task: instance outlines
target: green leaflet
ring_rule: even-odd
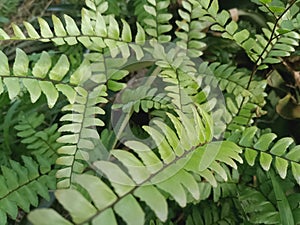
[[[71,223],[65,219],[53,209],[42,209],[34,211],[28,217],[31,222],[34,223],[42,225],[50,225],[54,223],[62,225],[72,225],[72,223]]]
[[[38,21],[40,26],[41,32],[41,36],[44,38],[52,38],[53,36],[53,34],[48,24],[44,19],[40,18],[38,18]]]
[[[39,84],[42,91],[45,95],[47,99],[49,108],[52,108],[55,104],[58,98],[59,97],[58,92],[54,85],[50,82],[46,81],[45,82],[39,81]]]
[[[274,174],[273,171],[270,171],[270,175],[272,183],[274,188],[274,192],[277,200],[280,214],[280,219],[282,223],[283,224],[287,225],[292,224],[290,225],[295,224],[290,206],[285,194],[277,180],[277,179]]]
[[[22,49],[17,49],[16,52],[16,58],[13,67],[13,72],[15,76],[26,76],[28,72],[28,67],[29,61],[27,56],[24,51],[20,50]]]
[[[35,23],[24,22],[24,27],[12,24],[12,33],[0,29],[0,38],[7,40],[53,42],[59,51],[45,51],[27,55],[24,50],[17,49],[15,60],[6,48],[0,52],[0,98],[2,121],[0,125],[1,165],[0,188],[0,225],[16,219],[21,212],[28,212],[33,208],[41,207],[29,214],[29,220],[34,224],[69,224],[115,225],[119,223],[130,224],[167,224],[184,223],[188,225],[205,224],[276,224],[279,220],[284,224],[299,223],[299,205],[300,149],[290,137],[278,138],[276,134],[258,128],[267,102],[274,106],[276,99],[266,87],[265,75],[280,64],[286,63],[291,54],[298,55],[297,48],[300,37],[297,27],[300,22],[299,11],[296,1],[268,0],[253,1],[262,12],[263,19],[243,11],[243,0],[237,13],[241,18],[234,18],[234,12],[223,9],[224,2],[216,0],[183,0],[179,2],[164,0],[119,1],[115,0],[85,0],[86,8],[81,9],[81,21],[77,13],[72,17],[64,14],[61,19],[53,14],[52,21],[41,18]],[[43,210],[38,195],[49,200],[49,189],[54,190],[58,202]],[[255,63],[246,68],[239,60],[238,52],[246,55]],[[284,90],[296,90],[297,84],[288,84]],[[84,51],[84,55],[71,51],[78,48]],[[46,112],[45,116],[35,113],[36,109]],[[121,126],[115,124],[115,118],[120,120]],[[28,95],[33,107],[28,106]],[[13,157],[24,161],[8,160]],[[263,20],[263,26],[259,24],[256,20]],[[129,117],[123,121],[122,113]],[[146,77],[146,83],[138,83]]]
[[[134,193],[134,195],[138,197],[148,205],[154,211],[157,216],[161,221],[165,221],[167,219],[168,211],[167,203],[163,195],[155,188],[151,186],[141,186],[141,187],[137,189]]]
[[[19,79],[17,78],[5,78],[4,77],[3,82],[6,86],[9,94],[9,98],[12,99],[13,99],[19,94],[21,90],[19,82]]]
[[[113,193],[107,185],[99,179],[94,176],[90,175],[79,175],[75,177],[75,182],[79,184],[85,188],[89,193],[92,198],[94,203],[99,210],[105,209],[108,206],[113,203],[117,200],[117,196]]]
[[[61,81],[67,73],[69,70],[70,65],[68,59],[65,55],[63,55],[59,58],[58,62],[55,65],[51,70],[49,74],[49,78],[56,81]]]
[[[33,68],[32,73],[35,77],[44,78],[46,77],[49,70],[52,64],[51,59],[48,53],[44,51],[43,52],[40,58]]]
[[[0,52],[0,70],[2,75],[10,76],[8,75],[10,75],[10,71],[9,67],[8,60],[7,56],[1,51]]]
[[[12,218],[16,218],[18,213],[18,207],[29,213],[30,209],[30,205],[37,207],[38,203],[38,194],[47,200],[49,200],[49,196],[48,189],[53,188],[53,185],[55,185],[55,181],[53,176],[49,174],[49,170],[45,171],[45,174],[40,173],[39,169],[40,169],[36,162],[30,157],[23,157],[24,166],[14,161],[11,161],[11,168],[1,166],[2,174],[0,181],[1,185],[0,200],[1,205],[0,208],[0,212],[5,215],[3,219],[4,223],[1,224],[6,224],[6,213]],[[8,180],[3,178],[7,176]]]
[[[143,225],[144,223],[144,213],[142,209],[138,203],[135,198],[132,197],[132,195],[127,195],[127,196],[123,198],[120,202],[117,203],[115,207],[115,211],[120,215],[127,224],[138,225]],[[129,213],[131,212],[132,209],[135,213],[133,214]]]
[[[124,173],[118,166],[112,163],[103,161],[99,161],[94,163],[95,167],[102,171],[112,182],[113,187],[114,186],[116,193],[120,196],[121,196],[131,190],[132,190],[135,185],[135,184],[131,179],[131,178]]]
[[[78,191],[70,189],[66,189],[64,190],[57,190],[55,193],[56,197],[61,204],[67,209],[68,209],[71,216],[75,223],[80,223],[84,221],[94,214],[96,210],[93,205],[86,200]],[[73,201],[74,198],[76,198],[76,202]]]

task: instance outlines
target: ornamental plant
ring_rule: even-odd
[[[188,225],[213,224],[300,224],[300,147],[292,136],[284,136],[273,133],[271,127],[262,122],[274,113],[289,119],[298,119],[298,89],[297,70],[290,65],[291,57],[297,57],[300,34],[300,4],[298,0],[257,0],[241,1],[241,5],[234,8],[229,1],[207,0],[184,0],[180,1],[158,0],[86,0],[79,19],[68,15],[54,15],[50,18],[38,18],[37,21],[11,25],[12,34],[0,28],[0,37],[2,42],[40,43],[49,46],[42,51],[30,52],[17,46],[13,57],[7,53],[12,50],[4,47],[0,53],[0,121],[1,166],[0,187],[0,224],[69,225],[115,225],[120,224],[137,225],[184,224]],[[282,86],[286,88],[283,96],[274,89]],[[288,70],[290,74],[284,74],[282,68]]]

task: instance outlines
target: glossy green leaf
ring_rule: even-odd
[[[19,39],[26,39],[26,37],[20,28],[20,27],[13,23],[12,22],[12,26],[15,36]]]
[[[112,149],[111,154],[115,157],[127,168],[128,172],[136,183],[139,184],[143,182],[148,178],[150,177],[150,173],[149,172],[145,167],[142,162],[137,159],[134,155],[126,151],[122,150],[113,150]]]
[[[98,210],[102,210],[106,208],[108,206],[114,203],[117,199],[116,195],[115,195],[105,183],[95,176],[84,174],[75,176],[74,181],[79,184],[87,190],[89,194],[92,198],[94,203]]]
[[[45,38],[52,38],[53,36],[53,34],[48,23],[47,22],[47,21],[41,18],[38,18],[38,20],[40,27],[41,32],[41,36]]]
[[[76,190],[72,189],[61,189],[63,190],[58,190],[54,193],[58,201],[67,209],[75,223],[80,223],[91,217],[96,214],[97,211],[95,207]],[[76,201],[73,200],[76,199]]]
[[[67,33],[71,36],[76,36],[80,35],[80,32],[77,26],[75,21],[69,16],[68,15],[64,15],[64,18],[66,23],[66,27]]]
[[[1,51],[0,52],[0,67],[1,75],[5,76],[9,76],[10,75],[10,71],[9,67],[8,60],[7,56]]]
[[[144,28],[143,30],[142,26],[138,23],[136,23],[137,27],[137,33],[135,38],[135,42],[138,44],[142,44],[140,45],[144,44],[145,40],[146,40]]]
[[[288,138],[283,138],[278,141],[278,143],[277,141],[270,151],[271,153],[276,155],[281,156],[294,141],[292,138],[286,137]]]
[[[55,65],[51,70],[49,74],[50,79],[57,81],[61,81],[67,73],[68,72],[70,68],[70,64],[68,59],[66,55],[61,55],[59,59]]]
[[[113,210],[110,208],[104,211],[94,219],[93,218],[92,225],[108,225],[106,224],[114,225],[118,225],[118,224],[115,217]]]
[[[272,156],[269,154],[262,152],[261,151],[259,162],[260,160],[260,163],[262,167],[265,171],[268,171],[270,168],[272,161]]]
[[[144,225],[145,220],[144,217],[145,215],[142,209],[136,199],[131,195],[128,195],[123,198],[116,204],[114,208],[117,214],[129,225]]]
[[[266,133],[268,134],[263,134],[263,135],[259,137],[258,141],[254,144],[254,148],[259,150],[261,151],[265,151],[269,149],[269,147],[274,139],[278,136],[277,135],[273,133]]]
[[[18,48],[16,50],[16,57],[15,61],[13,65],[13,72],[15,76],[26,76],[28,73],[29,60],[25,52],[22,50]]]
[[[50,69],[52,64],[50,56],[47,52],[43,51],[40,58],[39,59],[33,68],[32,73],[35,77],[41,78],[45,78],[46,77],[49,70]]]
[[[126,42],[131,42],[132,40],[131,30],[129,24],[124,20],[122,20],[122,23],[123,25],[121,38]]]
[[[72,225],[72,223],[71,223],[64,218],[58,213],[52,209],[39,209],[32,211],[28,216],[29,221],[35,225],[51,225],[55,224],[66,225]]]
[[[113,38],[111,39],[115,39],[117,40],[119,38],[120,34],[119,26],[116,20],[113,16],[109,16],[109,20],[108,33],[108,37]]]
[[[184,189],[180,183],[180,181],[177,181],[171,177],[155,185],[158,187],[171,195],[175,200],[181,207],[185,207],[187,202],[187,199],[186,194]]]
[[[23,81],[24,86],[25,86],[29,93],[30,94],[31,102],[34,103],[40,98],[41,94],[41,89],[37,80],[29,79],[27,79]]]
[[[155,213],[158,218],[162,221],[166,221],[168,214],[168,206],[166,201],[163,195],[154,187],[150,185],[145,185],[147,186],[142,186],[137,189],[134,193],[134,195],[138,197],[148,205]]]
[[[34,39],[36,39],[40,38],[40,36],[34,27],[29,23],[25,21],[23,23],[27,31],[29,36]]]
[[[57,16],[53,15],[52,14],[52,19],[54,26],[54,31],[56,36],[61,37],[65,37],[67,34],[63,24],[59,18]]]
[[[291,161],[292,172],[295,179],[300,186],[300,165],[298,163],[292,162]]]
[[[3,82],[6,86],[9,94],[9,98],[12,99],[13,99],[19,94],[21,90],[19,80],[18,78],[5,78],[4,77]]]
[[[285,178],[287,174],[288,165],[289,165],[288,161],[284,159],[277,157],[276,156],[275,166],[278,172],[278,173],[282,179],[286,179]]]
[[[257,127],[249,127],[251,128],[246,128],[244,132],[243,133],[241,140],[240,139],[239,144],[244,146],[247,147],[251,147],[253,142],[254,137],[257,131]]]
[[[58,92],[54,85],[50,82],[46,81],[39,81],[39,84],[42,91],[45,95],[46,96],[49,108],[52,108],[55,104],[58,98],[59,97]]]
[[[120,167],[113,163],[105,161],[98,161],[94,163],[94,166],[98,169],[103,172],[110,181],[114,187],[115,190],[118,195],[121,196],[129,192],[135,185],[135,184],[132,180]]]

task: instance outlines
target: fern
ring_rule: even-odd
[[[66,111],[71,111],[59,120],[71,122],[72,123],[63,125],[59,130],[61,132],[69,132],[70,134],[63,135],[56,140],[64,145],[57,150],[57,152],[62,155],[57,159],[56,163],[65,167],[58,170],[56,176],[61,179],[57,184],[59,188],[70,186],[73,173],[82,173],[86,166],[84,161],[88,160],[88,153],[85,151],[92,150],[95,146],[92,140],[95,139],[99,139],[99,135],[91,126],[104,126],[103,121],[94,117],[105,112],[95,105],[106,102],[105,98],[102,97],[106,95],[105,86],[99,86],[89,93],[81,87],[76,88],[77,93],[74,104],[67,105],[61,110]]]
[[[55,141],[61,135],[57,131],[57,124],[52,125],[52,126],[41,131],[38,131],[37,128],[43,123],[45,118],[43,114],[37,115],[37,113],[34,113],[29,116],[25,116],[25,114],[21,113],[18,125],[15,126],[15,129],[18,131],[17,135],[21,138],[21,142],[26,145],[26,147],[30,152],[34,156],[39,157],[47,158],[50,163],[54,164],[57,158],[57,150],[61,145]]]
[[[7,220],[7,213],[12,219],[16,219],[18,215],[18,207],[19,207],[26,212],[30,212],[30,205],[37,207],[39,203],[39,195],[49,201],[50,197],[48,191],[49,189],[55,189],[55,175],[51,169],[49,162],[43,159],[44,165],[39,166],[40,162],[39,160],[39,164],[30,157],[23,157],[24,167],[15,161],[10,161],[10,167],[1,166],[2,174],[0,177],[1,192],[0,197],[0,211],[1,217],[0,224],[6,224]],[[46,171],[45,168],[48,168]]]
[[[249,56],[256,64],[258,69],[263,69],[268,68],[268,64],[275,64],[282,61],[278,57],[290,56],[290,52],[296,51],[293,46],[297,46],[297,44],[299,37],[298,33],[294,31],[294,27],[287,21],[292,20],[296,13],[286,13],[290,11],[294,12],[299,10],[298,6],[295,5],[296,1],[293,1],[285,7],[268,6],[266,3],[264,8],[268,9],[275,18],[275,23],[268,22],[268,28],[262,28],[263,34],[257,34],[255,40],[246,29],[242,30],[238,30],[238,24],[233,20],[229,22],[230,17],[227,11],[223,11],[219,14],[216,13],[217,7],[217,1],[213,1],[209,8],[206,7],[205,13],[209,14],[210,20],[214,24],[211,28],[212,30],[221,31],[224,38],[228,38],[233,40],[243,48]]]
[[[260,134],[257,127],[248,127],[242,132],[237,132],[233,133],[231,137],[227,138],[230,140],[235,140],[239,146],[243,147],[245,151],[245,158],[248,164],[252,166],[256,163],[256,158],[259,157],[258,161],[261,166],[265,171],[269,171],[273,161],[273,164],[281,178],[286,178],[288,168],[290,164],[295,180],[299,183],[299,148],[297,145],[295,146],[293,139],[288,137],[280,139],[275,142],[273,142],[277,135],[273,133]]]
[[[10,61],[4,51],[0,51],[0,94],[1,114],[5,115],[4,125],[0,127],[0,133],[7,137],[11,131],[6,130],[13,124],[10,120],[17,112],[23,111],[14,126],[13,144],[3,143],[12,148],[5,151],[0,178],[0,224],[7,224],[7,220],[16,220],[18,209],[28,213],[30,222],[41,225],[69,224],[176,224],[185,220],[185,224],[299,224],[299,201],[300,168],[299,147],[291,137],[278,138],[272,131],[258,129],[256,118],[264,114],[267,93],[265,77],[261,76],[296,50],[299,38],[298,26],[299,21],[297,1],[255,1],[269,20],[259,33],[252,34],[238,22],[232,19],[228,11],[220,9],[218,0],[184,0],[177,3],[178,14],[170,14],[170,8],[174,6],[169,0],[123,1],[86,0],[86,5],[81,12],[81,22],[65,14],[62,18],[53,15],[49,20],[38,18],[37,23],[24,22],[24,27],[12,24],[12,36],[1,29],[0,36],[3,41],[12,40],[52,42],[63,52],[64,46],[79,46],[85,49],[85,54],[75,64],[63,53],[58,57],[44,51],[33,58],[20,48],[16,48],[16,58]],[[251,71],[238,65],[206,61],[207,42],[210,35],[228,39],[246,53],[254,63]],[[31,105],[40,102],[57,112],[53,121],[45,123],[44,111],[34,109],[15,110],[28,96]],[[142,135],[132,135],[128,133],[133,115],[147,114],[148,118],[144,125],[132,125],[132,130],[138,130]],[[50,208],[39,208],[39,195],[47,200],[52,189],[58,202]],[[124,12],[124,3],[132,7],[136,18],[125,20],[132,14]],[[23,147],[17,158],[8,160],[18,145]],[[176,210],[181,211],[180,216],[176,215]]]
[[[200,193],[195,180],[191,173],[204,178],[209,181],[212,185],[217,186],[212,170],[219,174],[223,179],[227,179],[226,173],[222,168],[217,161],[224,162],[231,166],[236,167],[236,165],[232,159],[240,161],[239,150],[233,143],[227,142],[203,145],[211,140],[212,135],[206,120],[201,120],[199,113],[205,113],[200,109],[192,108],[195,118],[189,119],[183,114],[178,111],[180,120],[170,114],[168,115],[176,129],[179,136],[179,140],[171,129],[158,120],[154,122],[160,129],[147,126],[144,128],[150,135],[157,145],[158,151],[160,158],[154,154],[150,148],[143,144],[135,141],[129,141],[124,143],[129,147],[137,154],[142,161],[131,153],[120,150],[114,150],[110,153],[124,165],[128,169],[128,174],[122,171],[118,165],[108,161],[97,161],[93,163],[94,167],[103,173],[109,181],[114,189],[114,191],[110,190],[100,179],[90,175],[78,175],[74,177],[74,182],[77,183],[88,192],[95,205],[90,204],[79,190],[72,190],[68,189],[57,191],[56,196],[60,202],[69,212],[73,219],[74,223],[85,223],[90,221],[94,223],[106,224],[116,220],[114,213],[118,214],[129,224],[143,224],[144,218],[144,214],[135,197],[141,198],[155,213],[162,221],[167,220],[167,203],[159,189],[163,190],[180,205],[185,206],[187,201],[186,196],[188,191],[195,199],[199,198]],[[207,129],[204,134],[199,126],[195,130],[191,130],[191,125],[196,122]],[[75,206],[67,196],[81,199],[82,203]],[[31,214],[31,220],[38,220],[44,211]],[[104,202],[97,198],[104,195],[107,196],[107,201]],[[192,142],[186,142],[186,131],[191,138]],[[131,210],[135,209],[135,213],[134,217],[128,211],[129,207]],[[159,200],[153,201],[153,193]],[[186,186],[186,182],[194,184],[191,186]],[[127,208],[121,207],[126,201]],[[62,217],[59,217],[60,222],[65,221]],[[79,209],[82,214],[78,217]],[[91,187],[99,187],[99,189],[95,189]],[[85,204],[84,209],[81,205]]]
[[[194,1],[183,1],[182,4],[184,10],[179,9],[178,13],[183,20],[181,21],[175,21],[181,31],[175,31],[176,36],[181,40],[176,43],[179,47],[188,50],[188,55],[191,57],[200,57],[203,53],[202,51],[206,45],[206,43],[199,41],[205,37],[205,33],[201,31],[206,28],[206,23],[199,21],[199,17],[197,14],[197,10],[200,6],[198,2]]]
[[[171,40],[171,36],[167,34],[166,33],[170,31],[173,27],[169,24],[169,20],[173,17],[172,16],[169,12],[168,14],[166,9],[167,9],[171,1],[167,0],[147,0],[148,5],[144,5],[144,9],[148,14],[147,18],[144,19],[144,24],[145,22],[146,26],[145,30],[149,36],[155,38],[160,42],[168,42]]]

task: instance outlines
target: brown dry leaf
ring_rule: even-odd
[[[232,20],[236,22],[239,20],[239,13],[237,8],[233,8],[229,10]]]
[[[300,118],[300,105],[296,104],[294,99],[290,93],[283,97],[285,98],[280,99],[276,107],[276,109],[277,113],[283,117],[283,118],[293,120],[291,119]]]
[[[300,71],[294,71],[293,75],[294,75],[295,82],[295,86],[298,87],[300,87]]]

